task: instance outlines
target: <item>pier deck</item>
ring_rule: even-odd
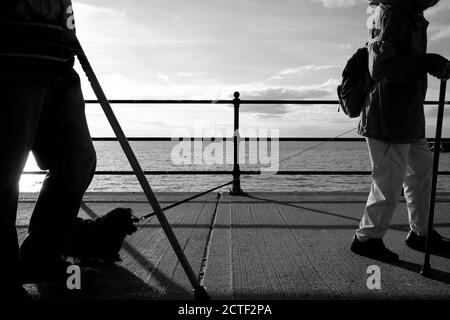
[[[385,237],[386,245],[400,255],[400,261],[392,265],[354,255],[349,249],[350,242],[360,219],[367,195],[355,193],[252,193],[244,197],[213,193],[167,211],[166,215],[194,271],[199,277],[213,299],[450,299],[450,257],[432,256],[433,279],[424,278],[419,274],[424,254],[410,249],[403,243],[408,231],[407,214],[404,201],[400,204],[392,223],[392,228]],[[25,286],[37,299],[193,299],[191,286],[155,217],[140,226],[140,230],[125,240],[121,253],[122,262],[103,269],[102,277],[83,292],[66,292],[56,285],[46,284]],[[138,217],[150,212],[150,207],[141,193],[87,193],[79,214],[83,217],[99,217],[115,207],[130,207]],[[439,194],[436,205],[436,229],[445,236],[450,237],[450,194]],[[34,206],[35,194],[21,194],[17,221],[19,237],[21,242],[26,234],[30,216]],[[375,264],[381,268],[381,290],[369,290],[366,285],[367,267]],[[192,195],[187,193],[158,193],[157,197],[164,206]]]

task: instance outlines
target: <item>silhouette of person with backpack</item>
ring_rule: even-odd
[[[86,121],[84,101],[78,75],[73,69],[74,55],[65,39],[64,28],[73,20],[70,0],[5,0],[0,2],[0,82],[0,94],[2,101],[0,112],[0,135],[2,139],[0,163],[0,251],[2,255],[0,262],[0,274],[2,278],[0,298],[25,299],[30,298],[21,284],[50,281],[66,282],[68,263],[62,255],[68,244],[83,195],[92,180],[96,165],[96,155]],[[20,178],[30,150],[32,151],[40,168],[48,171],[32,214],[27,236],[19,250],[16,226],[16,214],[18,203]]]
[[[390,222],[397,207],[403,186],[406,199],[410,229],[406,239],[406,245],[417,250],[424,250],[427,231],[427,224],[432,176],[432,155],[425,138],[425,124],[424,105],[427,89],[427,73],[441,79],[448,79],[450,75],[449,61],[440,55],[427,53],[427,28],[429,23],[424,17],[425,10],[436,5],[440,0],[382,0],[369,2],[374,12],[368,22],[370,39],[368,44],[369,62],[369,71],[375,83],[371,89],[362,111],[359,127],[359,134],[366,137],[372,168],[372,185],[363,216],[350,248],[354,253],[384,261],[395,261],[399,259],[398,255],[385,247],[382,239],[389,228]],[[430,236],[432,250],[450,250],[449,243],[434,230]]]

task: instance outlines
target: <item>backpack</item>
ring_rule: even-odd
[[[366,100],[368,94],[374,82],[370,74],[368,67],[368,49],[364,47],[357,50],[357,51],[348,61],[342,73],[342,83],[338,86],[337,91],[340,106],[338,112],[342,109],[347,116],[354,119],[360,115]]]

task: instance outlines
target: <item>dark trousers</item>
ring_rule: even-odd
[[[30,151],[32,151],[40,168],[48,171],[32,214],[27,237],[22,247],[26,246],[28,254],[36,255],[38,264],[62,254],[68,244],[83,195],[92,180],[96,164],[96,155],[86,121],[84,100],[80,85],[80,80],[76,72],[71,69],[56,75],[12,75],[0,74],[0,253],[0,273],[3,281],[16,282],[20,280],[21,263],[16,228],[16,215],[19,191],[19,180]]]

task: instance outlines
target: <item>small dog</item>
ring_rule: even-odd
[[[87,219],[77,218],[73,231],[71,241],[67,250],[66,255],[79,260],[83,263],[102,263],[111,264],[118,261],[121,261],[119,253],[123,242],[126,236],[134,233],[137,229],[134,224],[135,219],[130,208],[118,208],[111,211],[104,216],[93,219]]]

